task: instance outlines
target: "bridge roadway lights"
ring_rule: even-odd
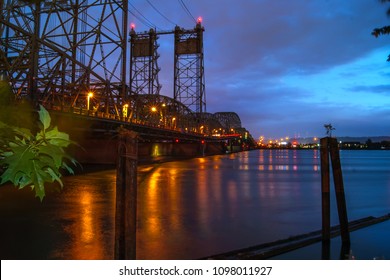
[[[128,123],[113,119],[100,119],[96,117],[71,113],[65,113],[57,111],[50,111],[54,125],[58,126],[59,130],[66,132],[70,135],[70,139],[76,142],[80,146],[73,146],[69,152],[80,162],[85,164],[89,163],[98,164],[115,164],[117,157],[117,150],[118,128],[122,126],[127,129],[139,133],[138,151],[139,161],[152,161],[158,157],[176,157],[179,159],[185,157],[192,157],[221,154],[225,154],[225,148],[224,141],[214,137],[205,137],[201,135],[180,132],[175,130],[169,130],[153,127],[149,127],[138,124]],[[175,139],[179,140],[176,144]]]

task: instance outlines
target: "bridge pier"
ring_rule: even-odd
[[[149,162],[160,161],[164,158],[179,159],[220,154],[224,154],[225,152],[222,143],[217,142],[201,144],[203,143],[168,143],[138,142],[138,156],[139,162]],[[79,144],[83,148],[75,147],[69,152],[80,162],[86,164],[115,164],[117,157],[116,153],[117,149],[117,143],[116,139],[86,139]]]

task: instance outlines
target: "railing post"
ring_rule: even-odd
[[[137,208],[137,161],[138,145],[137,134],[134,132],[122,129],[119,133],[117,168],[116,189],[116,201],[115,224],[115,259],[136,259],[136,230]]]

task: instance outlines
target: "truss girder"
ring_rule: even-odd
[[[241,121],[240,118],[237,113],[233,112],[216,112],[218,113],[214,113],[215,117],[216,117],[223,127],[225,129],[228,131],[232,129],[237,129],[242,127]]]
[[[127,1],[101,0],[43,1],[38,4],[27,4],[21,1],[5,0],[6,4],[2,7],[0,19],[0,78],[9,80],[17,97],[26,97],[52,107],[60,106],[87,107],[87,91],[94,91],[94,97],[104,103],[105,111],[110,112],[118,112],[118,107],[127,90],[126,83],[127,25]]]
[[[152,126],[179,130],[183,132],[197,132],[199,129],[199,122],[196,118],[196,115],[184,105],[169,97],[161,95],[147,95],[134,95],[127,98],[126,109],[122,111],[125,117],[129,118],[131,122],[135,122],[147,125],[152,125]]]

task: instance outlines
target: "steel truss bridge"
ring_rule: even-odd
[[[163,129],[183,133],[197,134],[211,137],[244,132],[239,116],[232,112],[206,113],[203,56],[203,27],[199,21],[191,31],[177,27],[171,32],[157,32],[153,30],[137,34],[133,28],[129,29],[128,14],[129,10],[128,1],[104,0],[59,0],[49,1],[27,0],[0,0],[0,80],[6,81],[10,84],[16,100],[28,99],[34,104],[41,104],[50,110],[94,118]],[[161,95],[158,80],[159,69],[157,63],[158,36],[164,34],[175,34],[174,98]]]

